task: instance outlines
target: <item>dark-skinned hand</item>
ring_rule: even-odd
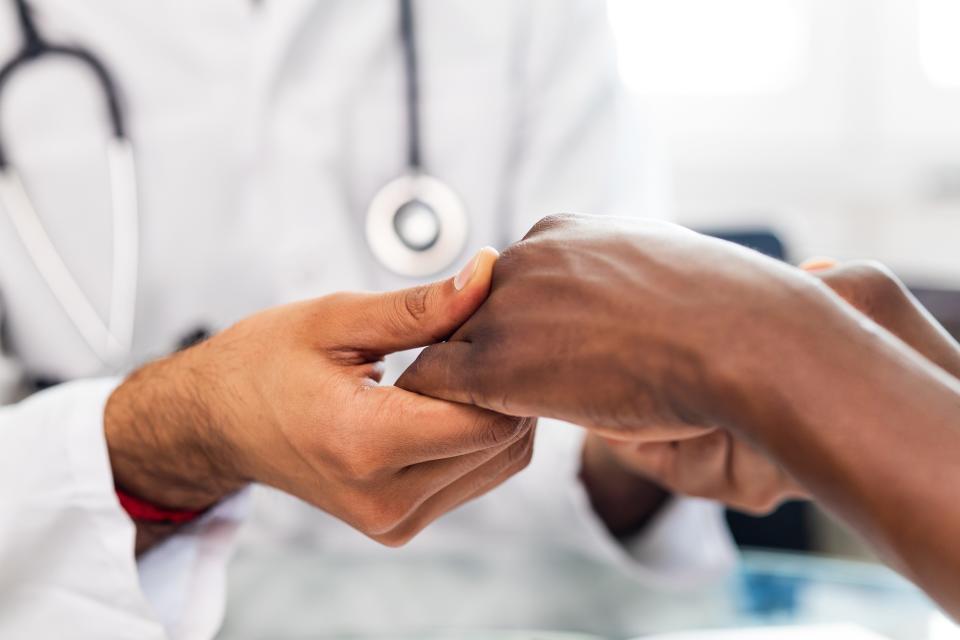
[[[755,446],[725,429],[716,429],[705,434],[683,439],[660,440],[649,438],[637,441],[614,440],[590,434],[585,445],[584,466],[602,467],[606,465],[619,467],[617,471],[609,471],[607,475],[633,473],[651,480],[675,493],[715,499],[735,509],[754,514],[768,513],[787,500],[807,497],[807,492],[782,466],[759,451]],[[839,264],[834,261],[820,260],[803,265],[803,269],[814,274],[849,303],[955,377],[960,375],[960,347],[930,315],[891,271],[879,263],[859,261]],[[619,504],[620,512],[629,511],[628,505]],[[594,469],[584,473],[598,474]]]
[[[742,248],[663,222],[581,216],[552,216],[540,221],[522,240],[504,251],[494,268],[492,290],[486,302],[444,343],[428,347],[398,381],[398,385],[427,395],[472,404],[515,416],[539,416],[564,419],[616,440],[676,440],[707,433],[720,425],[712,415],[715,400],[723,397],[724,383],[748,355],[752,359],[759,344],[740,329],[760,315],[777,315],[790,322],[790,310],[766,307],[764,294],[795,287],[799,297],[813,278]],[[724,357],[705,360],[702,354],[723,350]],[[732,295],[740,304],[728,305]],[[727,259],[732,250],[739,259]]]
[[[714,499],[738,510],[758,514],[769,512],[786,500],[807,497],[803,488],[778,464],[745,439],[735,436],[730,430],[692,420],[675,420],[673,415],[665,424],[650,424],[640,419],[627,436],[620,432],[602,434],[611,422],[601,419],[587,425],[602,428],[587,437],[583,460],[583,475],[597,507],[608,522],[638,520],[627,517],[634,495],[646,496],[650,493],[638,482],[636,491],[624,491],[624,486],[636,482],[631,475],[650,480],[671,492]],[[840,266],[820,261],[806,267],[845,300],[954,375],[960,374],[960,349],[890,271],[874,263],[856,262]],[[536,261],[565,244],[571,252],[596,251],[601,243],[587,233],[578,240],[564,240],[562,230],[591,224],[592,219],[549,219],[534,228],[524,241],[506,252],[507,265],[532,261],[531,273],[511,271],[493,286],[547,278]],[[555,279],[562,268],[569,269],[564,279],[581,281],[580,285],[597,282],[606,271],[620,279],[602,278],[606,284],[615,281],[627,287],[631,278],[611,267],[609,262],[589,254],[553,261],[549,271]],[[470,346],[454,345],[446,350],[473,353],[504,328],[480,323],[473,333],[468,333],[474,318],[452,340],[463,339]],[[589,321],[580,310],[548,307],[555,315],[538,335],[543,339],[564,328],[555,326],[569,322],[587,330]],[[603,336],[590,336],[593,349],[579,352],[595,361],[597,351],[604,342]],[[631,301],[615,296],[594,308],[629,307]],[[574,272],[575,260],[595,259],[596,266]],[[654,235],[667,232],[655,224],[633,223]],[[413,384],[424,362],[402,379],[400,384]],[[623,358],[620,351],[609,352],[611,369]],[[547,371],[556,373],[558,364],[554,361],[533,377],[539,378]],[[611,318],[597,318],[598,329],[606,326],[608,336]],[[678,233],[683,242],[697,242],[699,237]],[[553,344],[552,349],[570,354],[569,346]],[[464,376],[468,371],[451,363],[443,363]],[[563,304],[563,296],[549,296],[548,303]],[[515,325],[509,313],[500,317],[503,324]],[[625,237],[611,238],[613,246],[624,244]],[[533,310],[516,310],[528,321]],[[534,338],[522,341],[528,348],[537,344]],[[611,224],[632,226],[627,221],[618,221]],[[514,365],[496,368],[501,373]],[[579,293],[568,297],[584,299]],[[538,310],[547,312],[537,301]]]

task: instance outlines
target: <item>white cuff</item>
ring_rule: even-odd
[[[0,507],[5,512],[0,524],[0,600],[4,605],[0,621],[0,637],[140,638],[159,639],[166,635],[141,594],[133,552],[134,528],[117,503],[102,425],[103,407],[118,380],[104,379],[69,383],[47,390],[17,404],[0,408]]]
[[[144,594],[163,624],[172,640],[205,640],[213,637],[222,623],[226,596],[226,567],[235,547],[237,529],[249,510],[250,492],[248,488],[226,500],[196,521],[186,526],[173,536],[141,556],[139,561],[140,583]]]
[[[43,637],[205,640],[214,636],[223,616],[226,564],[233,547],[234,533],[247,507],[247,491],[237,494],[142,557],[139,563],[134,558],[135,527],[117,501],[103,427],[104,404],[119,382],[115,379],[70,382],[35,395],[15,405],[0,407],[0,564],[0,637]]]

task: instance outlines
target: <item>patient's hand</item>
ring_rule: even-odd
[[[960,350],[888,270],[874,264],[856,263],[816,271],[816,278],[748,251],[667,224],[570,216],[545,219],[523,241],[507,250],[495,269],[492,295],[446,344],[429,347],[397,383],[412,390],[517,415],[542,415],[568,420],[594,429],[584,452],[583,476],[599,513],[623,514],[618,506],[640,494],[656,498],[638,479],[648,479],[671,491],[717,499],[742,510],[761,513],[805,492],[779,465],[766,458],[752,442],[765,440],[763,432],[777,430],[776,412],[752,411],[752,406],[778,396],[767,391],[780,372],[798,375],[796,354],[824,349],[818,323],[836,323],[842,303],[815,282],[820,279],[853,306],[951,374],[960,375]],[[759,417],[748,425],[736,419],[738,414]],[[636,484],[641,491],[623,490]]]
[[[591,433],[585,442],[581,475],[589,490],[595,508],[608,524],[631,512],[633,498],[624,494],[623,487],[637,482],[631,476],[649,481],[673,493],[716,500],[734,509],[755,515],[770,513],[786,500],[808,498],[806,491],[779,465],[748,443],[724,429],[718,429],[706,434],[686,439],[665,441],[622,441],[606,439]]]
[[[716,499],[750,513],[768,512],[785,499],[804,495],[794,480],[750,445],[720,428],[710,396],[721,397],[730,370],[762,350],[764,342],[748,339],[757,313],[779,314],[782,309],[759,309],[756,301],[767,295],[788,300],[791,286],[817,288],[811,277],[747,251],[665,223],[563,216],[542,221],[522,241],[506,250],[495,267],[492,293],[482,307],[445,344],[428,348],[397,384],[422,393],[483,406],[514,415],[544,415],[578,423],[622,442],[591,435],[585,446],[581,474],[595,510],[614,534],[627,535],[641,528],[668,491]],[[766,268],[753,268],[759,259]]]
[[[671,492],[717,500],[732,508],[754,514],[769,513],[786,500],[808,497],[806,491],[778,464],[749,443],[724,429],[717,429],[693,438],[678,439],[667,429],[663,429],[664,440],[647,433],[641,441],[618,441],[590,435],[585,442],[582,473],[594,506],[615,533],[630,530],[631,516],[636,510],[636,492],[628,489],[638,482],[633,476],[650,481]],[[819,261],[804,266],[853,306],[954,376],[960,376],[960,347],[916,300],[894,274],[878,263],[857,261],[841,264],[831,261]]]
[[[850,304],[899,338],[925,357],[955,377],[960,377],[960,346],[915,298],[897,276],[881,264],[869,261],[853,261],[841,264],[831,261],[821,261],[805,265],[804,269],[813,273]]]
[[[553,417],[573,422],[617,439],[681,439],[719,427],[716,409],[722,409],[733,379],[780,337],[781,326],[797,323],[805,292],[821,289],[810,276],[751,252],[666,223],[580,216],[560,216],[543,219],[523,240],[507,249],[495,266],[492,291],[485,304],[445,343],[427,348],[397,384],[424,394],[477,405],[512,415]],[[776,330],[762,330],[756,318],[765,317]]]
[[[639,499],[648,494],[642,482],[646,480],[674,493],[713,499],[737,510],[759,515],[772,511],[786,500],[810,497],[799,483],[777,463],[749,443],[724,429],[717,429],[692,438],[676,439],[669,429],[663,429],[664,441],[647,431],[642,441],[618,441],[591,435],[585,441],[581,474],[595,508],[614,533],[625,534],[636,530],[637,514],[643,512]],[[856,308],[954,376],[960,376],[960,347],[914,298],[900,280],[889,270],[877,263],[857,261],[840,265],[833,261],[820,261],[804,266]]]

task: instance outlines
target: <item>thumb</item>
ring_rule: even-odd
[[[437,343],[447,338],[475,311],[486,298],[490,289],[493,267],[499,255],[495,249],[485,246],[454,277],[433,283],[387,293],[363,295],[353,298],[344,316],[350,319],[352,327],[350,334],[354,347],[381,354],[385,354]]]

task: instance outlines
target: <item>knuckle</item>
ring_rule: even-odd
[[[472,431],[478,445],[483,449],[497,446],[508,442],[519,434],[526,428],[524,419],[496,414],[486,414],[477,419]]]
[[[679,474],[674,473],[677,485],[683,493],[691,496],[717,500],[724,502],[724,492],[726,488],[722,486],[718,486],[713,478],[701,477],[691,478],[687,475],[679,476]]]
[[[407,511],[405,503],[399,500],[385,499],[381,492],[374,492],[355,497],[353,501],[353,519],[355,527],[366,535],[374,538],[387,536],[402,523]]]
[[[784,497],[778,487],[772,485],[760,487],[746,500],[741,508],[745,511],[753,515],[759,516],[768,515],[775,511],[783,501]]]
[[[857,263],[854,267],[868,292],[879,298],[886,298],[902,293],[901,285],[898,279],[887,266],[875,261],[865,261]]]
[[[426,526],[427,522],[415,522],[405,522],[402,526],[398,526],[391,530],[375,536],[371,536],[374,540],[385,546],[392,548],[399,548],[405,546],[417,536]]]
[[[535,223],[524,237],[525,239],[538,234],[575,222],[578,216],[570,213],[558,213],[545,216]]]
[[[519,440],[508,447],[504,454],[505,461],[504,468],[512,474],[514,474],[526,468],[532,460],[534,437],[532,430],[526,434]]]
[[[388,533],[384,534],[371,536],[375,541],[389,548],[400,548],[406,545],[414,536],[410,534]]]
[[[421,285],[407,290],[400,298],[402,306],[398,311],[405,317],[416,321],[420,321],[426,317],[428,309],[428,301],[431,288],[427,285]]]
[[[336,467],[343,479],[351,484],[364,484],[377,479],[382,473],[386,465],[384,457],[375,447],[362,443],[357,442],[353,439],[347,439],[347,442],[342,445],[336,455]]]
[[[514,470],[518,472],[528,467],[533,458],[534,448],[534,443],[535,439],[532,432],[525,437],[518,454],[515,459]]]
[[[853,298],[854,305],[859,307],[866,312],[887,310],[897,305],[905,299],[905,290],[899,279],[884,264],[874,261],[857,261],[841,267],[838,274],[841,288],[846,291],[848,296]]]

